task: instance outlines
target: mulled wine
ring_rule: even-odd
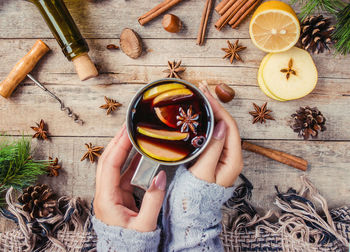
[[[212,127],[209,109],[201,94],[195,89],[189,85],[175,82],[166,82],[151,86],[142,93],[136,100],[131,112],[131,133],[135,142],[143,153],[156,160],[167,162],[174,162],[182,160],[198,152],[206,142],[211,128]]]

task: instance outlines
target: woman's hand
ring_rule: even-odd
[[[241,141],[237,125],[234,119],[212,95],[206,85],[201,84],[199,88],[205,95],[210,103],[214,113],[216,124],[212,139],[207,147],[193,166],[189,169],[193,175],[200,179],[204,180],[211,183],[216,183],[222,186],[227,187],[232,186],[239,175],[243,167],[243,163],[241,145]]]
[[[135,155],[126,171],[121,176],[120,172],[128,156],[132,146],[127,134],[125,124],[120,131],[113,139],[106,148],[104,152],[99,160],[96,175],[96,190],[94,202],[93,204],[96,218],[109,225],[116,226],[120,226],[124,228],[131,229],[141,232],[150,232],[155,230],[157,226],[157,219],[161,208],[165,193],[166,183],[166,175],[163,170],[154,178],[150,187],[145,194],[143,200],[140,211],[137,208],[133,196],[133,188],[130,182],[140,158],[139,154]]]

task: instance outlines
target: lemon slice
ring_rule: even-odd
[[[171,131],[158,129],[154,129],[147,127],[142,126],[138,126],[137,129],[138,132],[143,135],[153,138],[167,140],[174,141],[181,140],[185,140],[189,137],[189,133],[185,132]]]
[[[260,5],[254,13],[250,23],[249,32],[253,43],[261,50],[267,52],[281,52],[286,51],[293,47],[298,41],[300,34],[300,26],[299,21],[293,9],[286,3],[279,1],[268,1]]]
[[[172,90],[162,93],[154,98],[153,103],[153,105],[155,105],[161,102],[164,102],[172,100],[174,101],[177,100],[184,98],[187,98],[193,95],[193,93],[190,89],[184,88],[180,88],[182,89],[176,89]]]
[[[163,93],[167,91],[177,89],[186,88],[184,85],[176,83],[168,83],[170,84],[165,84],[156,86],[146,91],[143,96],[143,100],[150,100]]]
[[[169,162],[173,162],[181,160],[185,158],[189,153],[185,152],[185,151],[175,147],[173,147],[169,144],[168,144],[152,141],[150,139],[142,138],[139,137],[137,140],[137,143],[141,150],[146,154],[151,157],[155,159]]]

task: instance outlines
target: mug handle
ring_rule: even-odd
[[[146,191],[149,187],[150,186],[152,181],[160,166],[160,164],[142,155],[135,172],[132,178],[130,184],[139,187],[145,190]]]

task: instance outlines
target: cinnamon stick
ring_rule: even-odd
[[[200,26],[197,38],[197,43],[198,45],[202,45],[204,42],[205,35],[207,27],[208,19],[212,8],[213,2],[213,0],[206,0],[205,8],[204,9],[202,15]]]
[[[233,25],[242,15],[246,13],[246,11],[258,0],[248,0],[237,12],[230,20],[228,23],[229,25]]]
[[[257,0],[242,16],[234,23],[231,26],[231,28],[235,29],[244,19],[247,15],[251,13],[254,9],[261,1],[262,0]]]
[[[227,24],[230,20],[237,12],[248,0],[237,0],[224,14],[224,15],[220,17],[220,19],[216,22],[215,27],[219,30],[221,30],[225,24]]]
[[[159,4],[149,11],[140,17],[138,19],[138,23],[139,21],[140,25],[144,25],[169,9],[175,5],[182,1],[183,0],[164,0],[163,2]]]
[[[242,143],[242,149],[260,154],[270,158],[284,164],[294,167],[303,171],[306,171],[308,166],[308,162],[305,160],[299,157],[280,151],[267,148],[260,146],[244,141]]]
[[[229,0],[229,2],[220,9],[218,13],[219,15],[223,15],[237,0]]]
[[[230,0],[223,0],[215,7],[215,11],[218,13],[229,1]]]

